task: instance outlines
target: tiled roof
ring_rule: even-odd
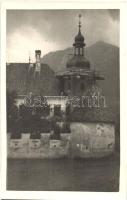
[[[13,91],[13,90],[17,91],[18,95],[24,95],[27,93],[31,92],[43,95],[57,95],[57,81],[55,77],[55,73],[53,71],[47,64],[42,64],[41,62],[41,69],[39,77],[35,78],[35,64],[33,64],[33,67],[29,68],[29,63],[8,63],[7,66],[6,70],[7,74],[7,88],[9,91]]]

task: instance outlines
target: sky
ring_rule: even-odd
[[[119,46],[119,10],[115,10],[99,9],[100,10],[92,9],[94,10],[88,9],[83,9],[81,10],[7,10],[7,21],[6,25],[7,41],[7,62],[28,62],[29,55],[31,57],[31,61],[35,61],[35,50],[40,49],[42,53],[41,57],[51,51],[61,50],[72,46],[74,39],[78,32],[78,23],[79,19],[78,17],[80,13],[82,15],[81,20],[82,26],[81,31],[85,38],[86,46],[90,46],[100,40],[114,45]]]

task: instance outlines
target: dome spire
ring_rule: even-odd
[[[81,14],[78,15],[79,19],[78,27],[79,29],[78,33],[75,37],[75,40],[73,44],[74,48],[74,53],[72,58],[68,60],[70,61],[67,62],[67,68],[71,68],[74,67],[82,69],[84,69],[88,70],[90,68],[90,64],[88,60],[85,58],[84,53],[85,42],[84,41],[84,37],[81,33],[81,16],[82,18]]]
[[[85,45],[84,41],[84,37],[81,33],[81,17],[82,17],[80,13],[78,17],[79,17],[79,24],[78,22],[79,31],[75,38],[75,42],[74,42],[73,46],[78,49],[79,55],[80,53],[80,48],[83,48]],[[82,49],[82,56],[84,54]],[[75,51],[76,53],[76,48]]]
[[[81,19],[82,15],[80,13],[79,16],[79,26],[78,24],[79,28],[79,32],[81,32]]]

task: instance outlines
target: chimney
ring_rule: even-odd
[[[41,68],[41,64],[40,60],[41,54],[41,50],[35,50],[36,63],[35,64],[35,73],[38,72],[39,72],[40,75]]]
[[[36,63],[40,63],[41,51],[42,50],[35,50]]]

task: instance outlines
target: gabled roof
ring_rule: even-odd
[[[56,80],[54,71],[46,64],[41,63],[41,69],[39,75],[40,76],[35,77],[35,64],[33,64],[30,68],[29,63],[8,63],[6,68],[7,76],[7,88],[9,91],[13,91],[13,90],[17,91],[18,95],[22,95],[26,94],[30,92],[37,94],[46,95],[57,95],[57,82]]]

